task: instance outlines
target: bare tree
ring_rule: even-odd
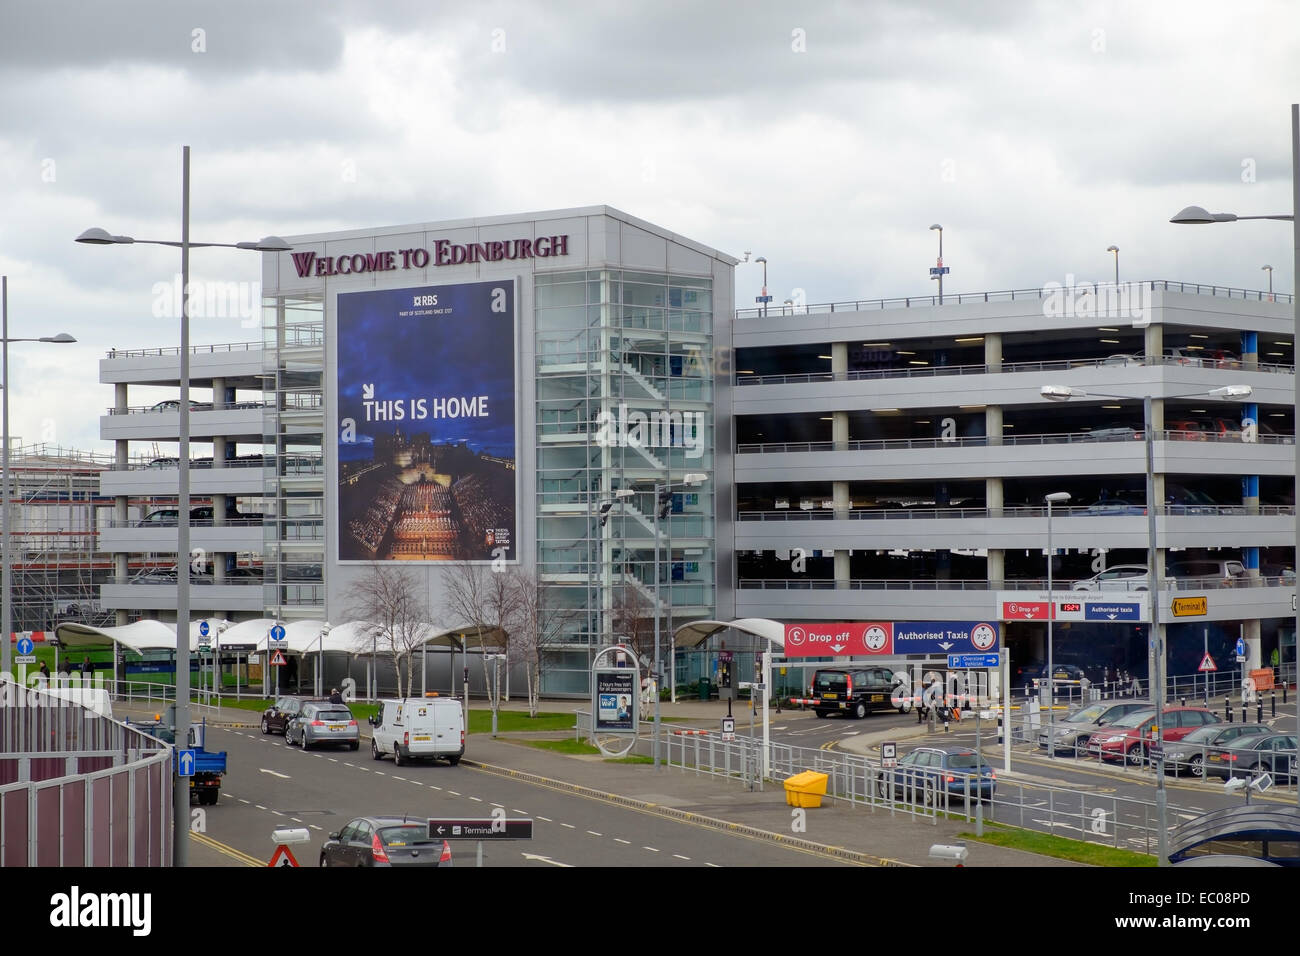
[[[652,659],[654,650],[654,605],[632,583],[626,583],[614,593],[611,611],[611,622],[614,638],[630,646],[636,653],[638,660]]]
[[[491,635],[503,651],[509,655],[509,623],[513,616],[516,593],[507,568],[475,563],[451,563],[443,579],[444,591],[443,607],[446,615],[473,629],[480,652],[490,707],[494,713],[499,709],[498,689],[489,674],[487,641]]]
[[[362,652],[373,649],[383,653],[390,659],[396,675],[399,696],[409,697],[413,686],[412,668],[416,651],[422,648],[432,628],[428,606],[414,577],[407,572],[389,564],[372,563],[367,574],[355,582],[347,592],[351,615],[360,622],[356,650]],[[405,686],[403,690],[402,667],[405,662]]]
[[[555,586],[540,580],[536,574],[520,568],[513,568],[509,573],[509,582],[514,594],[511,604],[512,615],[509,621],[511,654],[525,662],[530,717],[537,717],[540,692],[540,679],[552,646],[561,639],[568,626],[576,617],[577,609],[561,607],[557,600],[561,592]]]

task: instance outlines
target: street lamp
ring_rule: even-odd
[[[605,577],[605,563],[603,551],[604,545],[602,532],[600,561],[601,569],[601,586],[598,613],[597,627],[601,641],[605,642],[606,628],[609,619],[605,613],[605,597],[608,588],[612,587],[612,580],[606,582]],[[620,488],[613,492],[612,497],[601,502],[598,509],[600,528],[605,528],[612,509],[615,504],[634,495],[634,490],[630,488]]]
[[[11,642],[13,633],[11,579],[13,565],[11,551],[11,518],[15,495],[10,494],[9,440],[8,417],[10,382],[8,366],[8,344],[14,342],[74,343],[77,339],[66,333],[36,338],[9,338],[8,333],[7,294],[7,275],[0,278],[0,372],[3,376],[3,395],[0,413],[0,442],[3,446],[0,456],[0,492],[3,497],[3,513],[0,517],[0,562],[3,566],[0,575],[0,595],[3,605],[0,621],[2,636],[0,640],[0,674],[11,674]]]
[[[938,296],[939,304],[943,305],[943,278],[944,268],[943,264],[942,243],[943,227],[939,224],[933,224],[928,228],[932,231],[938,231],[938,255],[936,268],[932,270],[931,278],[938,280]]]
[[[653,745],[653,762],[656,770],[660,767],[661,703],[658,690],[661,685],[660,646],[660,582],[659,563],[660,521],[667,518],[672,506],[672,489],[679,487],[697,487],[706,481],[708,477],[706,473],[686,473],[680,483],[655,483],[654,559],[655,593],[654,620],[654,670],[655,702]],[[669,561],[671,576],[671,553]]]
[[[318,638],[318,652],[316,661],[315,680],[315,694],[318,698],[323,696],[323,639],[332,631],[332,625],[328,622],[324,622],[321,627]]]
[[[753,260],[757,263],[762,263],[763,267],[763,280],[761,296],[755,299],[762,304],[763,312],[763,316],[766,317],[768,308],[767,303],[771,301],[771,297],[768,292],[767,287],[767,259],[763,255]]]
[[[1114,254],[1115,285],[1117,289],[1119,285],[1119,268],[1118,261],[1119,247],[1113,244],[1108,247],[1106,251]]]
[[[1300,289],[1294,286],[1300,274],[1300,218],[1295,214],[1300,213],[1300,104],[1292,103],[1291,108],[1292,185],[1293,213],[1262,216],[1239,216],[1229,213],[1212,214],[1197,206],[1188,206],[1169,221],[1178,224],[1201,224],[1252,219],[1266,219],[1292,222],[1293,246],[1293,355],[1300,355],[1295,345],[1300,339]],[[1295,553],[1293,559],[1300,569],[1300,496],[1296,496]],[[1297,443],[1294,469],[1295,489],[1300,492],[1300,443]],[[1296,411],[1300,413],[1300,375],[1296,375],[1294,400]],[[1300,639],[1300,609],[1296,609],[1295,632]],[[1300,735],[1300,706],[1297,706],[1297,734]],[[1272,266],[1265,266],[1269,273],[1270,293],[1272,289]],[[1300,786],[1297,786],[1296,801],[1300,807]],[[1296,688],[1300,693],[1300,676]]]
[[[1047,508],[1047,566],[1049,605],[1047,617],[1047,648],[1048,724],[1048,753],[1049,759],[1054,759],[1056,744],[1054,729],[1054,690],[1053,623],[1055,612],[1053,589],[1053,565],[1054,550],[1052,546],[1052,507],[1054,503],[1063,504],[1071,499],[1069,492],[1055,492],[1045,496]]]
[[[1165,679],[1164,670],[1165,653],[1163,628],[1160,623],[1160,574],[1157,570],[1157,503],[1155,499],[1152,416],[1152,395],[1142,395],[1145,450],[1146,491],[1146,510],[1148,522],[1148,593],[1150,609],[1149,655],[1149,683],[1151,687],[1156,725],[1155,745],[1158,749],[1155,763],[1159,866],[1168,865],[1167,801],[1163,755],[1163,736]],[[1085,390],[1062,385],[1045,385],[1040,388],[1041,397],[1053,401],[1066,401],[1078,397],[1095,397],[1132,399],[1136,396]],[[1254,389],[1245,385],[1231,385],[1204,391],[1160,396],[1164,399],[1206,396],[1234,400],[1249,397]]]
[[[182,216],[180,240],[138,240],[128,236],[114,235],[99,227],[89,228],[76,238],[77,242],[95,245],[126,244],[150,244],[174,247],[181,249],[181,286],[184,291],[180,320],[178,473],[177,612],[176,732],[178,741],[188,734],[190,695],[189,655],[190,570],[189,461],[190,411],[189,317],[190,313],[189,253],[191,248],[222,247],[264,252],[284,252],[293,248],[280,237],[268,236],[259,240],[234,243],[203,243],[190,241],[190,146],[182,146]],[[188,859],[189,805],[187,781],[177,775],[173,780],[173,866],[185,867]]]
[[[1268,290],[1271,302],[1272,301],[1273,291],[1273,266],[1265,264],[1261,267],[1262,271],[1266,271],[1268,274]]]

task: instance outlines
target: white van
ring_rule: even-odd
[[[370,718],[372,729],[372,757],[377,760],[390,753],[399,767],[411,759],[427,759],[446,758],[454,767],[465,753],[465,723],[461,702],[453,698],[429,697],[381,701],[379,715]]]

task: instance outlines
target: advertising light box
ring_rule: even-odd
[[[338,559],[344,562],[516,561],[517,554],[516,289],[513,279],[339,294],[337,303]]]

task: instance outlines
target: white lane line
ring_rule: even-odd
[[[484,801],[480,798],[475,796],[470,796],[469,799],[476,802],[482,802]]]
[[[246,804],[246,805],[251,803],[251,801],[242,798],[238,798],[240,803]]]
[[[547,822],[554,822],[549,818],[544,816],[538,815],[537,819]]]
[[[301,823],[305,822],[301,819],[296,817],[290,817],[291,820],[295,822]]]
[[[648,846],[642,846],[642,849],[653,852],[661,852],[656,848]]]
[[[709,867],[716,868],[721,868],[720,865],[708,862],[705,862],[704,865]]]
[[[493,802],[489,804],[492,806],[497,807],[504,809],[504,805],[497,803]]]
[[[560,825],[565,828],[572,829],[576,829],[576,826],[566,823],[561,823]]]
[[[462,796],[459,792],[453,790],[447,790],[446,792],[452,795],[458,796]]]
[[[401,776],[393,775],[392,778],[393,779],[401,781],[405,781],[408,779],[406,778]]]
[[[690,859],[689,857],[679,854],[673,854],[674,858],[680,859],[685,861],[689,861]]]
[[[587,830],[586,832],[591,835],[599,837],[604,835],[596,831]]]
[[[384,772],[380,771],[374,771],[375,774],[381,776],[386,775]]]
[[[440,787],[435,785],[430,784],[429,787],[433,789],[441,791],[443,788]]]
[[[323,829],[317,825],[311,824],[307,825],[312,829],[319,830]]]
[[[336,758],[328,758],[330,762],[334,762],[337,763],[340,761]]]
[[[267,810],[268,808],[262,805],[259,805],[255,804],[254,806],[258,809],[263,810]]]
[[[620,838],[614,838],[616,842],[626,845],[630,845],[630,841]]]
[[[354,767],[354,765],[349,762],[344,762],[344,765],[350,767]]]
[[[280,773],[266,768],[259,768],[259,772],[265,773],[282,779],[290,779],[289,775]]]
[[[277,810],[272,809],[270,812],[271,812],[275,815],[283,817],[285,816],[285,814]]]
[[[517,808],[511,808],[513,812],[521,813],[526,815],[527,811]]]
[[[425,786],[422,782],[414,780],[410,780],[411,783],[418,786]]]

